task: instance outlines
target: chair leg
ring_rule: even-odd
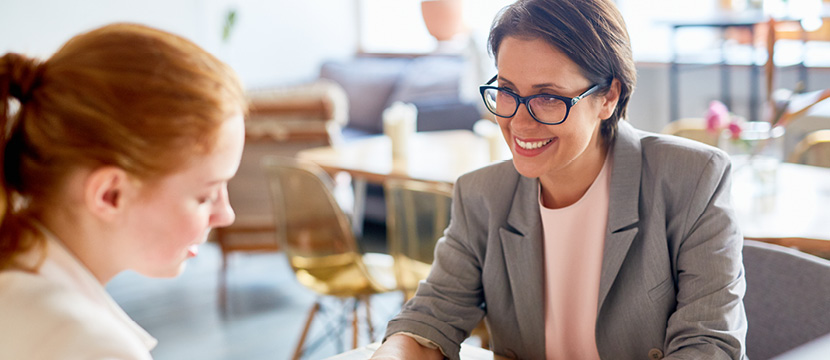
[[[299,360],[302,355],[304,349],[303,348],[310,326],[317,312],[320,308],[320,303],[319,298],[313,306],[310,311],[305,325],[300,339],[295,349],[295,351],[292,357],[293,360]]]
[[[353,304],[352,318],[353,334],[353,338],[352,349],[356,349],[358,345],[358,339],[359,335],[358,328],[358,317],[357,310],[359,303],[359,298],[355,298]]]
[[[368,327],[369,337],[369,343],[370,343],[374,342],[375,338],[373,325],[371,319],[371,317],[370,296],[365,296],[364,300],[365,304],[366,318],[366,322]]]

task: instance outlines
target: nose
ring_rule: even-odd
[[[512,118],[510,122],[511,126],[514,130],[526,129],[530,129],[542,124],[535,121],[535,120],[531,115],[526,105],[524,104],[520,104],[516,112]]]
[[[210,218],[210,227],[223,227],[231,225],[235,220],[235,214],[229,201],[228,195],[226,187],[223,187],[217,200],[214,204]]]

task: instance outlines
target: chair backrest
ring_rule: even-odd
[[[661,133],[678,136],[694,140],[713,146],[718,147],[719,133],[713,133],[707,130],[705,118],[684,118],[673,121],[666,125],[661,131]]]
[[[788,160],[790,162],[816,166],[830,167],[830,130],[818,130],[810,133],[796,145]]]
[[[333,80],[319,79],[313,82],[297,85],[255,90],[248,92],[250,110],[246,120],[246,137],[249,142],[269,141],[288,142],[316,142],[330,144],[339,142],[342,136],[341,129],[348,122],[348,99],[344,89]]]
[[[380,288],[368,275],[350,227],[349,220],[336,201],[332,193],[333,182],[329,175],[316,165],[291,158],[277,157],[265,157],[262,164],[266,175],[272,201],[276,225],[277,237],[281,247],[286,253],[299,282],[317,292],[326,295],[350,296],[357,292]]]
[[[387,236],[389,252],[393,257],[398,289],[403,290],[407,299],[413,296],[420,280],[427,278],[433,260],[435,244],[449,224],[452,198],[452,187],[447,184],[421,182],[417,181],[390,179],[385,182],[385,195],[387,203]]]
[[[747,348],[747,357],[754,360],[771,358],[830,332],[830,261],[800,252],[786,247],[749,240],[745,240],[743,254],[747,286],[744,302],[748,319]]]

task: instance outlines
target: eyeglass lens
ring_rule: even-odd
[[[554,123],[562,121],[565,117],[568,110],[567,105],[563,100],[552,97],[539,96],[533,98],[528,101],[529,110],[533,116],[539,121],[549,123]],[[484,93],[485,104],[490,111],[499,116],[506,117],[514,116],[518,109],[518,100],[514,94],[504,91],[496,89],[487,89]]]

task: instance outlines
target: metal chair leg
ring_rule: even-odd
[[[366,322],[368,327],[369,337],[369,343],[370,343],[374,342],[375,338],[373,325],[371,319],[371,317],[370,296],[366,296],[364,297],[366,316]]]
[[[358,345],[358,339],[359,335],[358,326],[358,316],[357,309],[360,301],[359,298],[355,298],[353,304],[352,314],[352,318],[353,336],[352,349],[356,349]]]
[[[313,320],[315,315],[320,308],[320,303],[318,299],[313,306],[310,311],[300,339],[295,349],[295,351],[292,357],[293,360],[298,360],[301,358],[303,351],[303,346],[307,336],[311,324]]]

